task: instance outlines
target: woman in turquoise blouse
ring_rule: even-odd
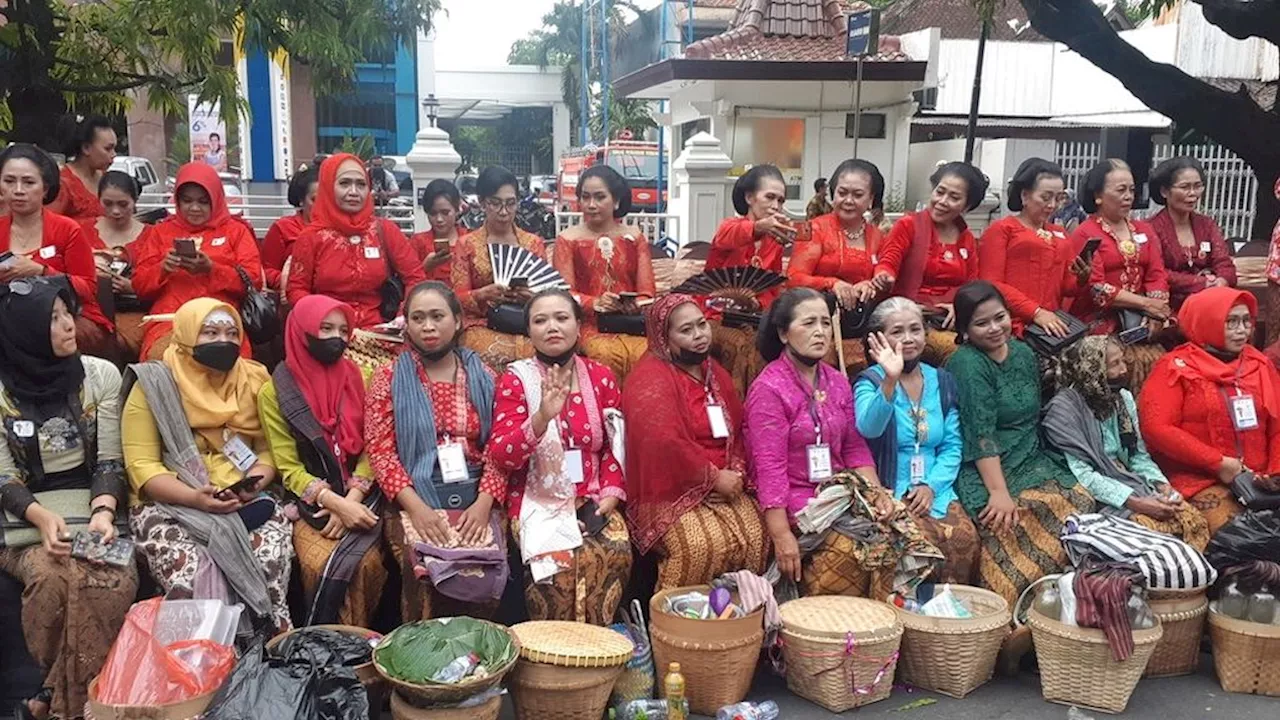
[[[917,524],[946,557],[946,564],[934,581],[969,584],[977,561],[978,545],[977,531],[955,496],[955,482],[961,463],[963,446],[956,383],[949,373],[920,362],[926,343],[926,331],[920,307],[908,298],[893,297],[880,304],[871,318],[872,333],[868,338],[868,356],[877,363],[860,374],[854,386],[856,426],[874,453],[879,477],[916,517]]]
[[[1058,372],[1058,392],[1046,407],[1043,429],[1048,444],[1063,453],[1074,477],[1096,498],[1100,512],[1126,517],[1150,529],[1176,536],[1203,551],[1210,537],[1208,524],[1203,515],[1179,496],[1150,455],[1141,435],[1136,402],[1126,386],[1128,370],[1120,343],[1112,336],[1090,336],[1064,350]]]

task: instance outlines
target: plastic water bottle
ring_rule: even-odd
[[[1264,591],[1253,594],[1249,599],[1247,619],[1252,622],[1264,624],[1270,624],[1275,620],[1276,612],[1276,600],[1273,594]]]
[[[619,720],[667,720],[668,716],[667,709],[667,704],[666,700],[639,699],[628,702],[621,708]]]
[[[1244,619],[1248,611],[1248,598],[1241,593],[1233,581],[1223,592],[1219,600],[1218,609],[1221,614],[1236,619]]]
[[[479,656],[473,652],[457,658],[442,668],[432,678],[432,682],[443,683],[457,683],[472,673],[479,664]]]
[[[667,707],[667,713],[666,720],[688,720],[688,713],[685,695],[686,691],[686,682],[684,677],[681,673],[681,666],[677,661],[669,664],[669,669],[664,681],[664,685]]]
[[[716,720],[774,720],[780,717],[780,710],[776,702],[769,700],[758,704],[747,702],[741,702],[721,708],[717,713]]]

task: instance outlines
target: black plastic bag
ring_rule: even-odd
[[[271,656],[284,659],[293,656],[306,658],[322,666],[340,665],[355,667],[372,661],[372,647],[367,639],[350,633],[345,633],[327,629],[311,627],[300,629],[282,639],[280,643],[269,651]]]
[[[205,720],[257,720],[262,717],[277,720],[365,720],[370,717],[368,697],[351,666],[321,664],[318,657],[312,657],[304,643],[296,643],[287,657],[268,656],[260,640],[242,656],[226,682],[216,695],[204,716]]]
[[[1218,587],[1224,587],[1230,582],[1235,581],[1242,592],[1249,593],[1256,592],[1260,586],[1275,584],[1274,579],[1280,576],[1280,518],[1275,511],[1246,511],[1238,515],[1217,531],[1206,548],[1205,557],[1220,573]]]

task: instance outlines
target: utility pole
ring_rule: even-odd
[[[986,46],[990,28],[990,20],[984,17],[978,44],[975,74],[974,76],[968,120],[964,159],[965,163],[972,163],[974,154],[981,92],[981,82],[984,64]]]

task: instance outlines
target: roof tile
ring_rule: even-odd
[[[686,57],[705,59],[791,61],[819,62],[847,60],[844,31],[845,13],[868,8],[865,3],[849,0],[737,0],[737,11],[731,28],[725,32],[690,45],[686,50]],[[875,62],[893,62],[911,60],[901,50],[897,38],[882,36],[878,54],[866,59]],[[723,0],[697,0],[700,5]]]

